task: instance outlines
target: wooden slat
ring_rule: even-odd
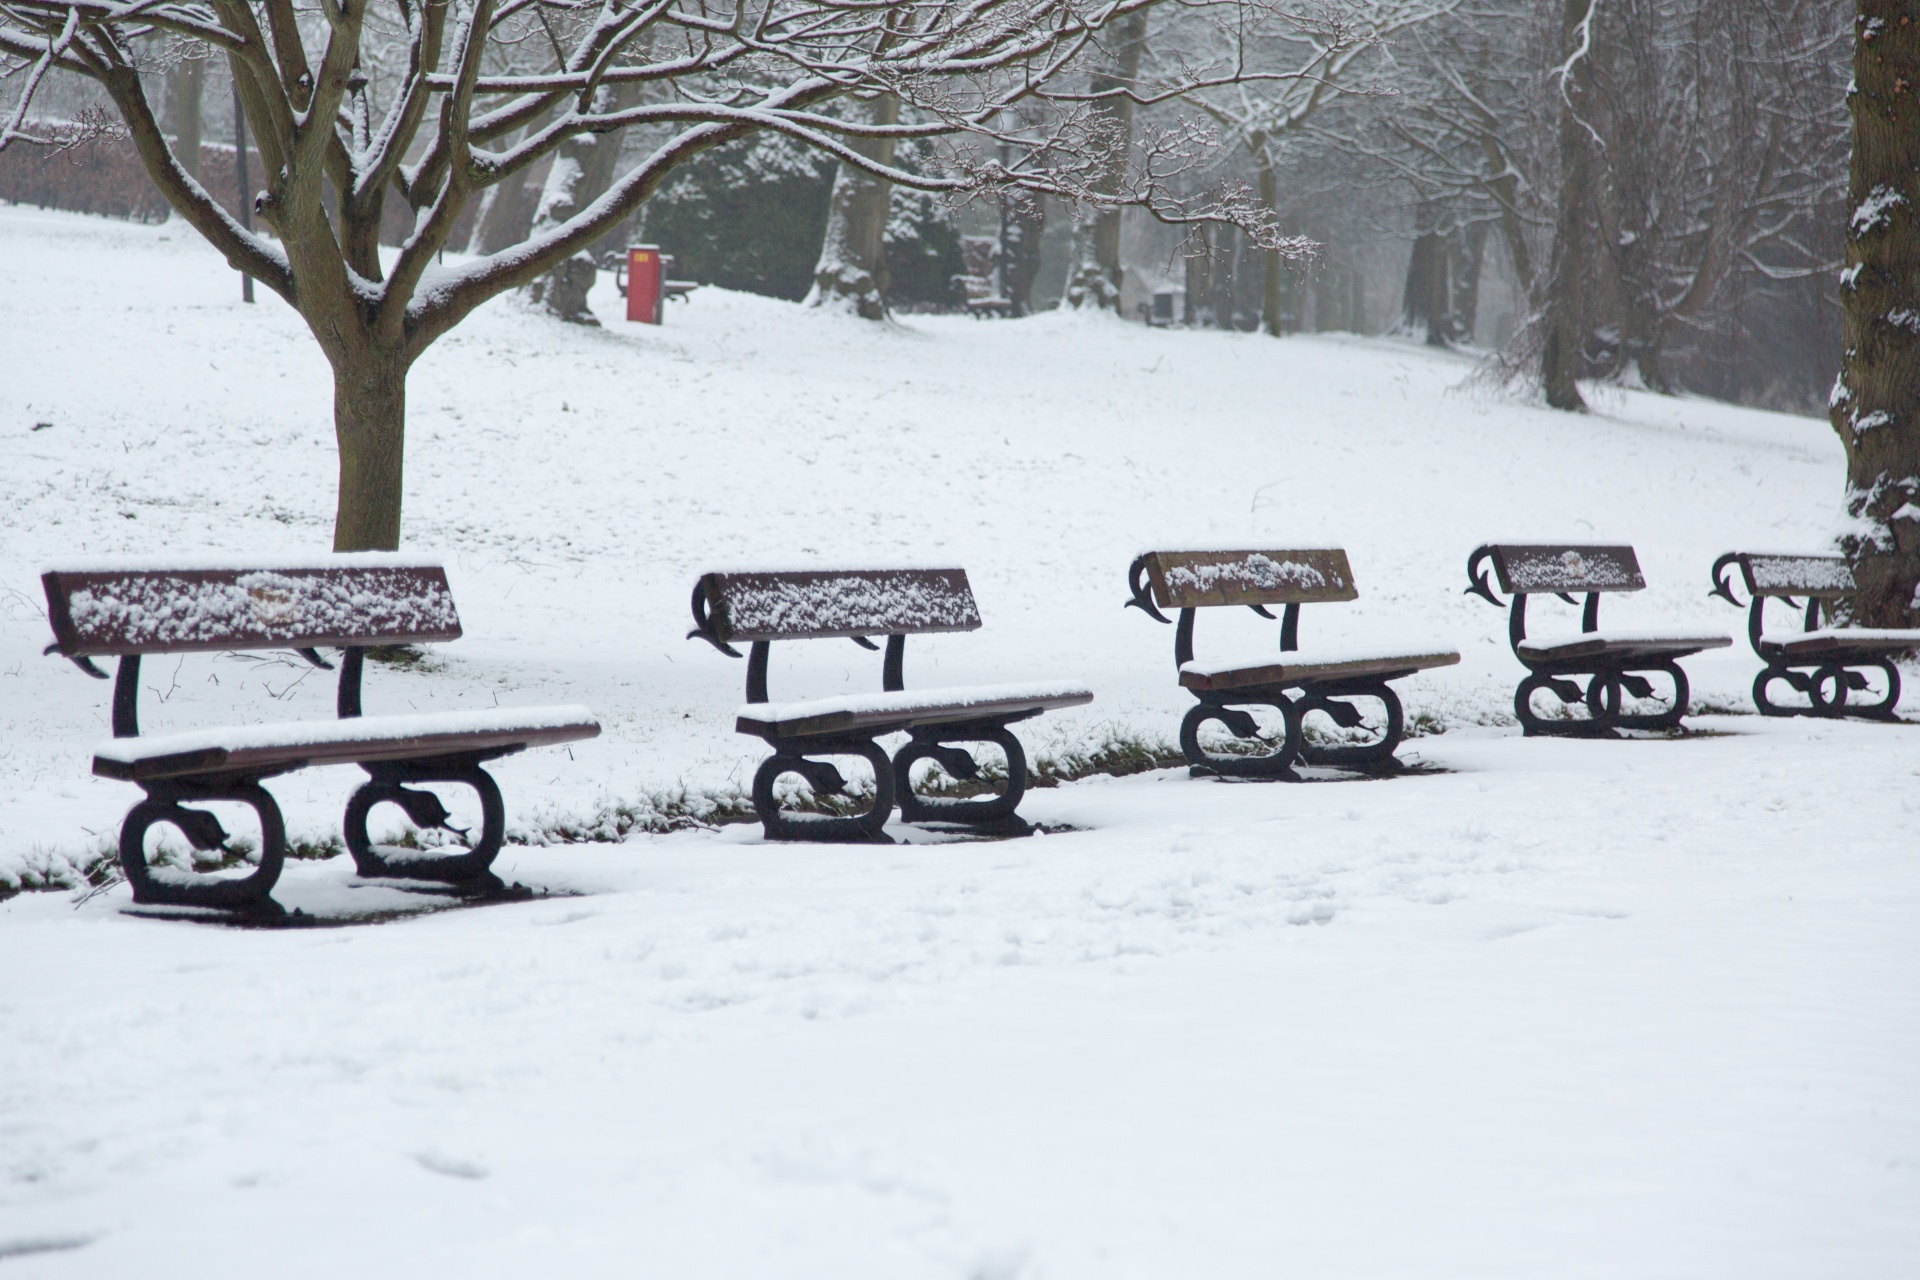
[[[1840,598],[1855,595],[1857,588],[1851,568],[1843,556],[1743,554],[1737,557],[1750,595],[1828,598]]]
[[[71,656],[140,654],[438,642],[459,638],[461,627],[443,568],[436,566],[336,567],[317,564],[311,567],[259,569],[201,569],[55,570],[42,574],[51,623],[60,652]]]
[[[431,758],[438,756],[513,747],[529,748],[591,738],[600,734],[599,726],[574,724],[533,729],[511,729],[418,734],[383,740],[287,745],[231,750],[215,748],[124,761],[95,757],[92,771],[98,776],[133,782],[219,772],[277,771],[310,765],[351,764]]]
[[[1920,648],[1920,631],[1895,631],[1864,629],[1857,632],[1840,629],[1834,631],[1810,633],[1803,637],[1763,637],[1763,648],[1789,658],[1816,660],[1825,657],[1847,657],[1864,658],[1886,656]]]
[[[1218,691],[1264,685],[1290,685],[1313,681],[1362,678],[1412,673],[1421,670],[1457,664],[1460,660],[1458,652],[1434,651],[1416,654],[1378,656],[1342,662],[1289,663],[1282,654],[1274,662],[1210,671],[1181,670],[1179,681],[1182,687],[1199,691]]]
[[[701,583],[715,636],[726,642],[973,631],[982,621],[964,570],[956,568],[714,573],[703,575]]]
[[[1358,597],[1345,551],[1340,548],[1222,551],[1155,551],[1144,558],[1155,602],[1162,608],[1186,608],[1232,605],[1263,605],[1349,601]]]
[[[1501,589],[1508,594],[1637,591],[1646,586],[1632,546],[1500,544],[1490,548]]]
[[[1709,649],[1731,646],[1731,636],[1696,636],[1637,639],[1575,639],[1572,643],[1522,641],[1518,650],[1529,660],[1552,662],[1587,660],[1596,657],[1645,657],[1678,658]],[[1536,647],[1544,643],[1552,643],[1554,647],[1547,649]]]
[[[960,703],[941,701],[918,705],[867,711],[837,711],[804,718],[770,722],[743,715],[736,719],[736,731],[769,739],[812,736],[850,732],[870,733],[892,728],[906,728],[915,725],[971,721],[1086,704],[1092,701],[1091,693],[1073,693],[1047,697],[1010,698]]]

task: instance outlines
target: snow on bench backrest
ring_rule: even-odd
[[[1494,544],[1489,547],[1501,589],[1508,594],[1638,591],[1646,586],[1632,546]]]
[[[1350,601],[1358,597],[1346,553],[1340,547],[1302,550],[1154,551],[1141,556],[1156,604],[1162,608],[1188,608],[1227,605],[1264,605]]]
[[[1744,553],[1734,557],[1741,567],[1749,595],[1836,598],[1856,594],[1857,588],[1849,563],[1841,556]]]
[[[49,569],[42,577],[58,652],[73,656],[435,642],[459,638],[461,629],[443,567],[400,556],[358,554],[295,564],[174,568],[148,563],[117,565],[105,562]]]
[[[981,619],[964,570],[956,569],[827,570],[708,573],[701,578],[694,593],[694,613],[701,632],[723,642],[756,641],[968,631],[981,627]]]

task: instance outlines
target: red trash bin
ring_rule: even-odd
[[[635,245],[628,249],[626,298],[628,321],[661,325],[663,297],[663,261],[658,245]]]

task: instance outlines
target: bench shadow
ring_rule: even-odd
[[[1065,834],[1086,831],[1093,828],[1063,823],[1032,823],[1017,817],[1010,822],[981,825],[929,822],[906,824],[890,824],[885,833],[898,845],[925,845],[998,842],[1023,838],[1037,834]]]
[[[275,901],[283,910],[246,913],[191,907],[126,904],[117,913],[126,916],[228,928],[272,930],[370,926],[504,904],[588,896],[576,890],[538,888],[515,883],[496,890],[475,892],[430,882],[354,878],[282,883],[276,887]]]

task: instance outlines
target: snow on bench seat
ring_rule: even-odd
[[[1785,657],[1832,654],[1882,654],[1920,647],[1920,629],[1826,628],[1808,632],[1790,632],[1767,634],[1761,637],[1761,646]]]
[[[795,702],[745,704],[737,712],[736,731],[768,738],[782,738],[848,731],[868,732],[883,726],[894,729],[1082,705],[1092,701],[1092,692],[1080,683],[1052,681],[937,688],[855,695]]]
[[[1436,645],[1418,649],[1394,648],[1322,648],[1264,653],[1235,660],[1190,660],[1179,667],[1180,686],[1197,691],[1215,691],[1259,685],[1294,684],[1308,681],[1376,677],[1456,664],[1461,660],[1459,652]]]
[[[1530,638],[1518,641],[1515,652],[1524,659],[1562,661],[1582,659],[1603,655],[1610,657],[1680,657],[1712,648],[1729,647],[1732,643],[1731,636],[1688,632],[1600,630],[1548,638]]]
[[[601,728],[592,713],[580,704],[555,706],[309,720],[198,730],[159,736],[111,739],[95,747],[93,770],[97,776],[136,781],[221,770],[283,769],[309,764],[362,763],[561,743],[598,736]]]

